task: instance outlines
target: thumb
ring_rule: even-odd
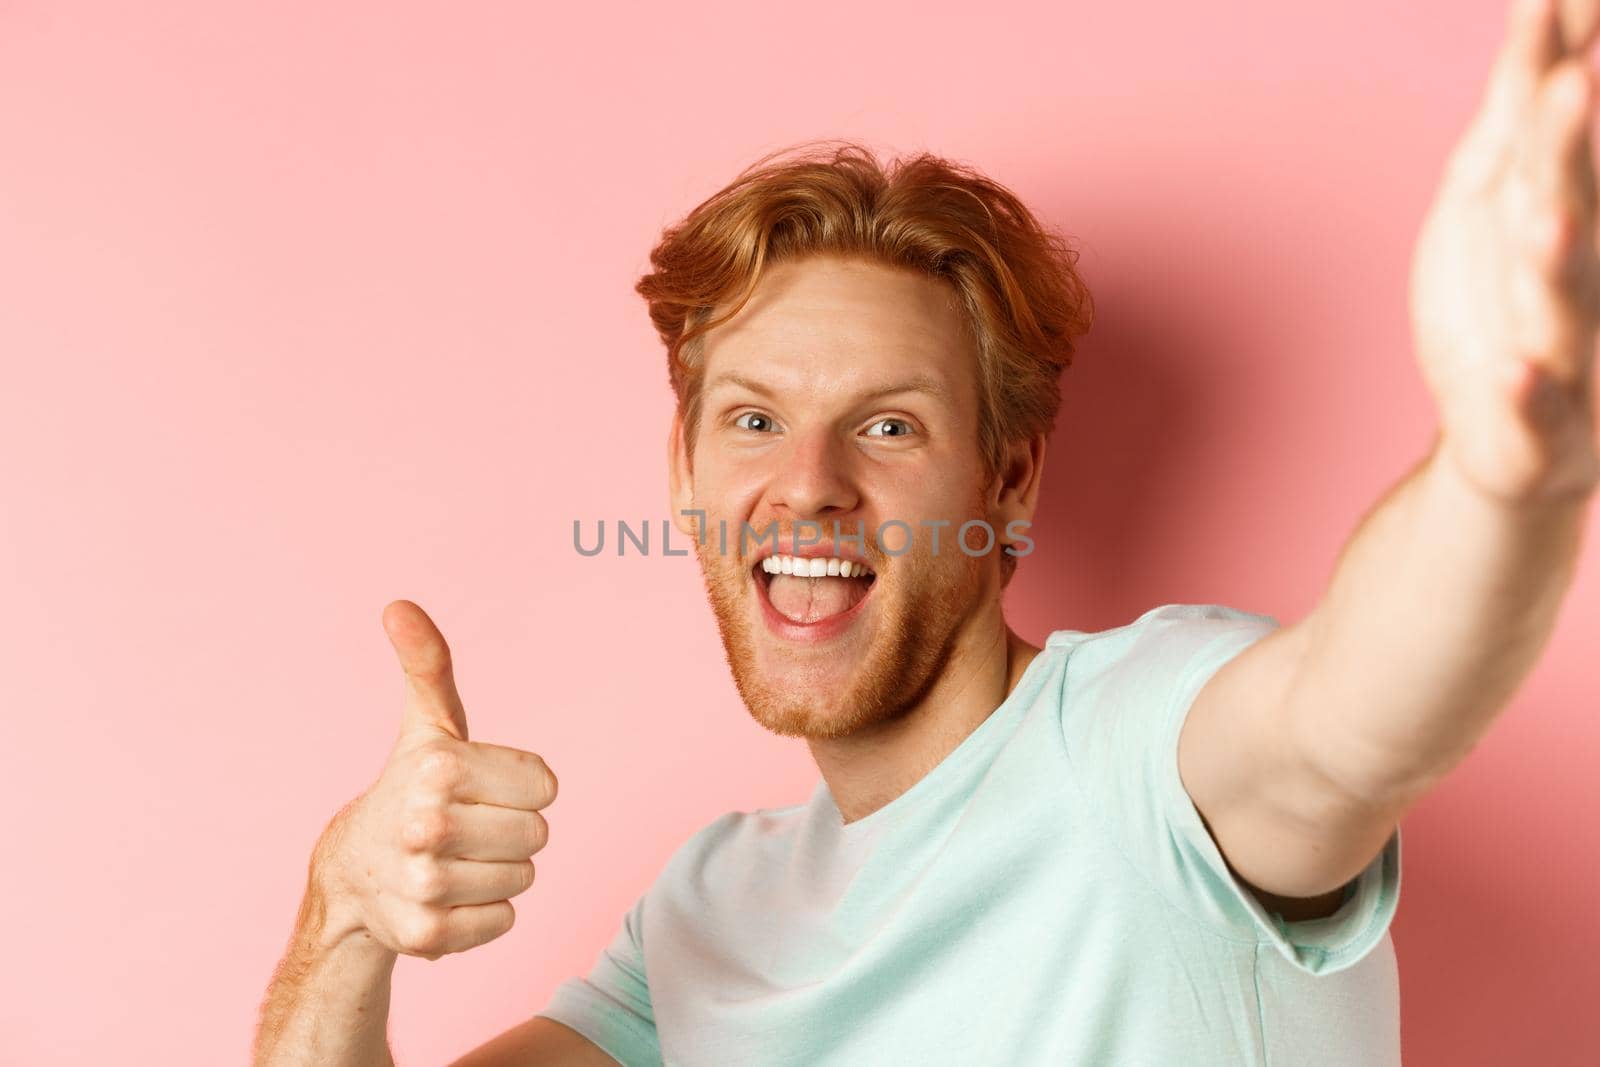
[[[426,613],[416,604],[407,600],[398,600],[386,605],[382,615],[383,626],[396,652],[405,675],[406,694],[401,733],[438,730],[464,741],[468,739],[465,711],[455,685],[450,651],[441,633]]]

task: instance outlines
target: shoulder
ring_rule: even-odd
[[[1148,664],[1149,659],[1184,662],[1227,634],[1250,640],[1280,626],[1272,616],[1214,603],[1170,603],[1151,608],[1129,623],[1098,631],[1062,630],[1051,632],[1045,647],[1071,650],[1079,674],[1098,665],[1106,667],[1130,661]]]
[[[1185,703],[1187,693],[1214,668],[1279,625],[1272,617],[1223,605],[1176,603],[1153,607],[1128,624],[1101,631],[1057,631],[1048,641],[1065,655],[1060,694],[1062,726],[1068,735],[1069,747],[1096,748],[1112,743],[1131,757],[1163,741],[1173,710]]]

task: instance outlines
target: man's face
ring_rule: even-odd
[[[896,716],[917,702],[943,669],[959,636],[981,606],[999,596],[998,546],[978,557],[961,550],[956,533],[967,519],[990,519],[979,454],[976,354],[946,283],[859,260],[828,257],[786,262],[770,269],[739,316],[709,333],[704,351],[703,407],[690,466],[678,447],[678,506],[704,510],[706,525],[697,549],[736,685],[755,719],[776,733],[815,738],[838,737]],[[769,573],[797,555],[813,570],[812,557],[868,568],[862,576]],[[981,531],[973,529],[968,544],[983,549]],[[743,537],[743,524],[768,537]]]

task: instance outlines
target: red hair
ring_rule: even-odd
[[[769,264],[819,254],[855,257],[921,272],[950,284],[976,344],[979,414],[979,456],[990,476],[1001,469],[1009,443],[1052,430],[1060,399],[1058,375],[1071,363],[1077,340],[1089,329],[1093,315],[1091,295],[1075,269],[1078,252],[1040,223],[1013,193],[968,167],[925,153],[880,164],[869,149],[851,141],[825,140],[793,146],[764,156],[665,232],[649,256],[653,270],[635,285],[667,350],[669,373],[691,450],[700,415],[699,393],[704,335],[742,310]],[[715,320],[712,312],[725,303],[732,306]]]

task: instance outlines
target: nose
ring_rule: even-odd
[[[789,513],[795,519],[818,519],[836,517],[849,512],[858,506],[859,496],[849,470],[846,451],[835,434],[823,427],[802,435],[793,433],[781,459],[781,465],[768,487],[769,502],[775,510]]]

